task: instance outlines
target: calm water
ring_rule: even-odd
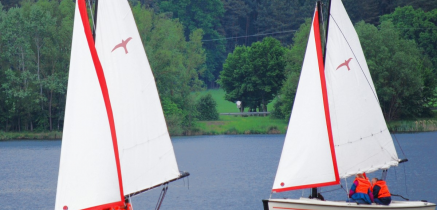
[[[174,147],[180,170],[190,171],[191,176],[187,179],[171,183],[161,209],[257,209],[262,210],[262,199],[269,198],[285,135],[232,135],[230,136],[205,136],[173,138]],[[53,209],[55,200],[61,141],[8,141],[0,143],[0,209]],[[390,169],[387,181],[392,193],[400,194],[413,200],[426,200],[437,203],[437,154],[435,150],[437,146],[437,132],[413,134],[400,134],[396,135],[409,161],[394,169]],[[131,198],[135,210],[146,209],[154,209],[161,189],[156,189]],[[336,200],[345,200],[345,191],[338,186],[323,189],[325,198]],[[274,194],[272,198],[308,196],[309,190]],[[368,175],[371,177],[380,176],[380,171]],[[398,147],[398,155],[403,158],[402,153]],[[353,180],[348,180],[349,187]]]

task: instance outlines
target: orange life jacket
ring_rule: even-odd
[[[356,186],[355,193],[361,193],[368,194],[368,191],[371,187],[371,185],[368,179],[360,178],[357,177],[355,180],[358,181],[358,186]]]
[[[380,188],[379,192],[377,196],[377,198],[388,197],[392,196],[391,195],[389,191],[385,181],[380,180],[375,183],[375,186],[379,186]]]

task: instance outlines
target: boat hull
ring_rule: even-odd
[[[416,201],[394,201],[388,206],[374,204],[370,205],[363,204],[357,205],[359,204],[343,201],[324,201],[313,199],[303,198],[298,199],[273,199],[263,200],[264,210],[328,210],[347,210],[351,209],[355,210],[360,209],[391,209],[414,210],[435,210],[436,204],[428,202]]]

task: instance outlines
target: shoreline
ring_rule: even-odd
[[[0,131],[0,141],[28,140],[62,140],[62,131],[50,132],[8,132]],[[235,130],[232,132],[226,132],[222,133],[210,132],[193,131],[188,134],[180,135],[170,135],[170,137],[193,136],[216,135],[258,135],[256,134],[263,135],[269,135],[286,134],[278,130],[272,130],[265,132],[258,132],[260,131],[255,132],[247,131],[239,132]],[[410,128],[406,129],[402,129],[395,131],[390,130],[390,134],[402,134],[432,132],[437,131],[437,129],[426,129],[422,128],[418,129],[414,129],[410,127]]]

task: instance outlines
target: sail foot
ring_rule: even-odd
[[[149,188],[138,191],[127,195],[125,195],[125,199],[129,199],[128,198],[139,194],[155,188],[165,185],[171,182],[177,181],[178,180],[189,176],[190,174],[190,173],[185,171],[181,171],[179,176],[177,178],[170,180],[167,181],[163,183],[153,186]]]

